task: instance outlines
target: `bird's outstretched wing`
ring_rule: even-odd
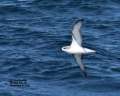
[[[87,72],[86,74],[85,68],[81,61],[81,55],[77,54],[74,54],[75,60],[78,65],[79,63],[80,69],[81,71],[83,76],[86,77],[87,77]]]
[[[82,24],[82,20],[78,20],[73,27],[72,34],[72,38],[74,38],[76,42],[80,45],[82,44],[82,40],[81,36],[80,31]]]

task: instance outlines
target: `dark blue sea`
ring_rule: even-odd
[[[0,0],[0,96],[120,96],[120,0]],[[73,56],[61,51],[61,47],[71,44],[71,33],[74,22],[80,18],[84,18],[84,21],[82,29],[83,46],[89,48],[96,50],[96,54],[90,54],[84,55],[82,61],[86,67],[86,70],[88,74],[88,78],[85,78],[81,75],[79,66],[75,64]],[[12,79],[14,84],[14,80],[21,80],[25,80],[28,86],[21,85],[11,86],[10,81]]]

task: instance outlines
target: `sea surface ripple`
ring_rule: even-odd
[[[0,96],[119,96],[120,92],[120,0],[1,0],[0,3]],[[72,56],[65,53],[61,51],[61,47],[71,43],[71,33],[72,27],[74,23],[79,18],[83,18],[85,19],[82,30],[83,42],[83,46],[96,50],[96,54],[86,55],[83,56],[83,63],[85,64],[88,75],[88,78],[83,78],[80,73],[79,66],[76,65]],[[10,86],[7,82],[11,79],[25,79],[29,85],[29,87],[22,87]]]

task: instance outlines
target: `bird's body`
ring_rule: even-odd
[[[86,48],[84,48],[77,43],[74,39],[73,37],[73,40],[70,46],[68,46],[62,47],[62,50],[68,53],[73,54],[83,54],[95,52],[96,51]]]
[[[86,48],[82,47],[82,41],[81,37],[80,32],[79,33],[82,24],[82,20],[80,20],[76,22],[73,28],[72,35],[72,42],[70,46],[68,46],[62,47],[62,51],[67,52],[65,53],[73,54],[77,63],[78,63],[83,74],[85,77],[86,74],[84,66],[81,62],[81,55],[84,54],[90,53],[94,53],[96,51]]]

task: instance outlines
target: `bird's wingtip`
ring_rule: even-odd
[[[80,22],[83,22],[85,20],[82,18],[78,19],[75,21],[75,25],[76,24]]]
[[[82,73],[83,77],[87,78],[87,74],[86,71],[83,71]]]

